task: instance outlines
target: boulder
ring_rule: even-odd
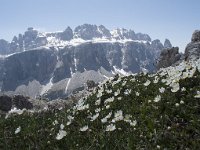
[[[12,98],[8,96],[4,95],[0,96],[0,110],[2,111],[6,111],[6,112],[10,110],[11,110],[12,106]]]
[[[29,101],[29,97],[25,97],[21,95],[15,95],[13,98],[13,105],[18,109],[32,109],[33,108],[33,104]]]

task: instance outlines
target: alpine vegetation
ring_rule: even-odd
[[[193,61],[182,61],[179,65],[172,67],[162,68],[155,74],[142,73],[128,76],[121,76],[117,75],[106,80],[93,89],[90,94],[82,98],[72,107],[68,109],[49,109],[38,112],[32,112],[24,110],[21,114],[13,113],[9,115],[2,115],[0,119],[0,149],[199,149],[200,147],[200,116],[199,112],[200,98],[200,59]]]

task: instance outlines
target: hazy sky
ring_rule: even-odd
[[[29,27],[37,28],[43,31],[50,31],[63,30],[68,26],[74,27],[85,23],[95,24],[99,25],[102,24],[110,29],[120,27],[132,29],[136,32],[148,33],[152,39],[160,39],[163,43],[165,38],[169,38],[174,46],[179,46],[182,52],[189,41],[190,41],[192,32],[196,29],[200,29],[200,0],[0,0],[0,39],[3,38],[10,41],[14,35],[25,32],[24,31]]]

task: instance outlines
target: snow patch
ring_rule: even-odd
[[[122,69],[120,69],[115,66],[113,66],[115,74],[116,73],[118,73],[125,76],[129,76],[131,74],[127,72]]]
[[[48,83],[42,87],[42,91],[41,91],[40,95],[42,95],[48,91],[49,90],[50,90],[53,85],[52,80],[53,80],[53,76]]]

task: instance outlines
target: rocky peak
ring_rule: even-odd
[[[192,37],[191,41],[195,43],[196,42],[200,42],[200,30],[195,30],[193,34],[192,33]]]
[[[126,29],[122,28],[119,28],[115,29],[111,31],[112,37],[118,40],[123,39],[129,39],[129,31]]]
[[[85,40],[90,40],[94,38],[103,38],[101,37],[106,36],[106,32],[109,35],[108,31],[110,31],[103,26],[102,25],[98,27],[99,26],[88,24],[84,24],[82,25],[81,25],[75,28],[74,33],[74,37],[77,38],[81,38]]]
[[[186,46],[185,53],[185,59],[187,60],[196,59],[200,58],[200,30],[195,30],[193,34],[192,35],[191,42]]]
[[[98,31],[103,34],[104,37],[110,38],[111,37],[111,33],[110,32],[105,26],[101,25],[99,26],[98,27]]]
[[[136,35],[136,40],[145,41],[151,42],[151,39],[149,35],[148,34],[138,33]]]
[[[159,41],[161,40],[156,39],[157,40],[153,40],[151,43],[151,50],[152,54],[156,57],[154,58],[158,58],[160,56],[161,50],[165,49],[164,48],[163,44]]]
[[[164,48],[172,48],[172,46],[171,42],[167,39],[165,39],[164,46]]]
[[[69,27],[68,27],[62,32],[61,32],[59,36],[60,40],[66,41],[70,41],[73,37],[73,32],[71,28]]]

